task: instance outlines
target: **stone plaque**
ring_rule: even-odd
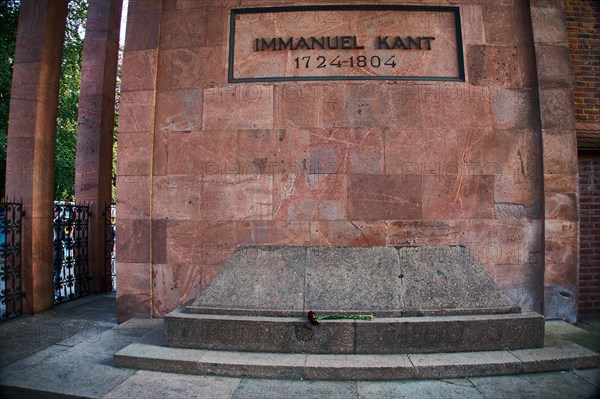
[[[229,82],[305,81],[324,80],[415,80],[464,81],[464,70],[459,7],[350,5],[344,6],[312,6],[236,9],[231,10],[229,54]]]

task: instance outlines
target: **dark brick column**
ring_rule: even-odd
[[[7,156],[6,198],[22,200],[26,214],[23,220],[22,237],[22,278],[25,295],[24,308],[25,313],[37,313],[53,307],[54,301],[52,253],[53,232],[52,227],[56,120],[61,59],[67,10],[67,0],[22,0],[21,4],[13,74],[9,122]]]
[[[90,288],[92,292],[101,292],[107,290],[104,267],[104,220],[103,211],[111,202],[111,182],[115,92],[119,43],[119,34],[122,4],[122,0],[91,0],[89,4],[82,67],[78,123],[75,194],[76,201],[81,204],[89,204],[91,213],[89,224],[89,256]]]

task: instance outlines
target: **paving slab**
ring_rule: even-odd
[[[575,370],[573,371],[576,375],[595,386],[600,389],[600,368],[595,368],[597,369],[585,369]]]
[[[560,320],[551,320],[546,322],[546,334],[547,338],[557,341],[559,340],[572,342],[591,350],[600,353],[600,330],[595,330],[591,327],[587,330]]]
[[[19,378],[21,374],[26,373],[28,369],[44,363],[49,359],[56,357],[70,348],[69,346],[61,345],[51,345],[29,356],[20,359],[0,369],[0,381],[5,382],[13,381]]]
[[[240,379],[205,376],[180,375],[148,371],[139,371],[124,381],[105,396],[104,399],[143,398],[179,399],[194,398],[228,399],[232,397],[239,385]]]
[[[352,380],[360,376],[361,379],[367,380],[390,379],[408,379],[413,377],[414,372],[412,364],[407,355],[308,355],[306,362],[306,378],[312,380]]]
[[[76,352],[69,349],[48,358],[23,370],[18,375],[12,374],[2,378],[2,384],[20,388],[96,398],[103,396],[136,372],[129,369],[119,369],[112,366],[112,360],[111,356],[88,354]]]
[[[536,399],[542,398],[547,399],[561,399],[570,398],[595,399],[599,397],[600,393],[598,388],[574,374],[567,371],[562,372],[531,374],[516,376],[478,377],[470,379],[477,388],[488,399],[505,398]]]
[[[278,399],[287,398],[320,399],[324,398],[333,399],[338,399],[357,398],[357,392],[356,383],[352,382],[319,381],[279,380],[267,380],[243,379],[233,396],[234,399]]]
[[[493,375],[518,374],[521,370],[521,361],[506,351],[487,351],[483,352],[449,353],[425,354],[420,354],[408,355],[415,369],[414,374],[416,378],[429,379],[464,377],[476,375]]]
[[[510,350],[511,353],[522,362],[522,368],[524,372],[538,372],[584,368],[594,368],[600,366],[600,355],[578,345],[570,343],[562,346],[552,346],[536,349]]]
[[[471,384],[469,380],[466,379],[462,380],[413,381],[391,382],[366,382],[362,381],[358,382],[358,392],[359,398],[372,399],[413,399],[417,398],[446,399],[481,399],[485,397]]]
[[[7,322],[9,324],[0,323],[0,351],[4,354],[0,359],[0,367],[5,366],[17,360],[28,356],[51,345],[61,342],[67,344],[87,335],[93,335],[96,330],[96,322],[83,319],[51,318],[46,316],[42,318],[27,317],[25,320],[15,320]]]

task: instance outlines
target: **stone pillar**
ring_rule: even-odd
[[[152,160],[154,132],[154,114],[157,80],[158,51],[160,24],[163,2],[159,0],[130,0],[128,7],[126,40],[123,63],[123,76],[121,87],[118,147],[119,147],[117,189],[117,231],[116,236],[117,274],[120,282],[117,292],[117,305],[118,321],[122,322],[132,317],[149,317],[153,316],[152,303],[152,235],[151,216]]]
[[[9,120],[7,156],[6,197],[10,200],[22,200],[25,213],[22,229],[22,279],[25,296],[24,301],[24,313],[37,313],[53,307],[54,301],[52,252],[53,231],[52,226],[53,211],[55,140],[59,77],[68,0],[22,0],[21,4],[13,74]]]
[[[90,288],[91,292],[104,292],[107,288],[105,276],[105,223],[103,214],[105,207],[111,203],[112,154],[113,139],[115,91],[119,44],[119,35],[122,0],[91,0],[89,3],[82,66],[78,120],[75,195],[76,202],[80,204],[89,204],[91,213],[89,221],[89,258]]]
[[[531,0],[530,4],[536,59],[539,92],[542,135],[545,219],[544,315],[548,318],[561,318],[572,323],[576,322],[577,294],[578,229],[577,194],[577,152],[572,78],[563,2],[543,0]]]

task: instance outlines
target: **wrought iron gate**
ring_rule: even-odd
[[[88,237],[89,207],[59,202],[54,204],[54,254],[53,258],[54,270],[55,303],[60,303],[81,297],[89,294]]]
[[[116,212],[115,205],[106,206],[104,215],[105,217],[105,285],[106,291],[116,291],[116,253],[115,248],[116,226],[115,219],[116,221]]]
[[[0,320],[4,320],[22,315],[23,311],[23,300],[21,261],[21,233],[23,212],[21,203],[0,203],[0,316]]]

